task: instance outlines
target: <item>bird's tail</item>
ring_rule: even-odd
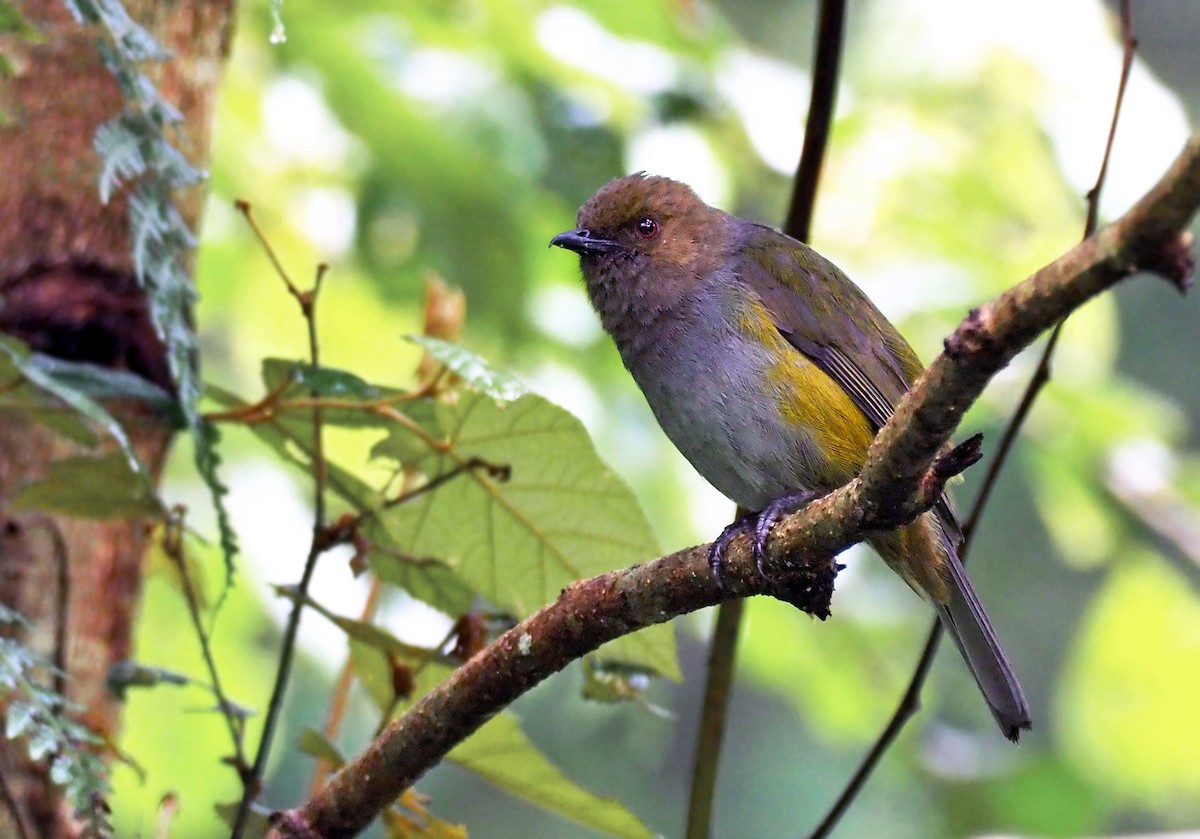
[[[1021,687],[992,626],[955,552],[950,550],[947,557],[950,598],[945,604],[935,603],[943,626],[961,653],[1004,735],[1015,743],[1021,731],[1031,729],[1030,710]]]

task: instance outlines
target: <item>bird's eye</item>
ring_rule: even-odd
[[[644,239],[653,239],[659,233],[659,226],[653,219],[646,217],[639,220],[636,224],[636,229],[639,236]]]

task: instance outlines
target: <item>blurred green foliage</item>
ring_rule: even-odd
[[[639,533],[625,562],[713,537],[733,512],[667,445],[589,312],[572,258],[545,245],[573,222],[576,207],[604,180],[642,167],[688,180],[721,207],[768,222],[781,220],[804,113],[812,3],[546,3],[527,0],[334,4],[292,0],[282,6],[286,40],[275,44],[271,2],[242,3],[218,118],[210,200],[196,266],[205,379],[247,402],[262,390],[263,358],[305,359],[304,324],[231,203],[246,199],[294,277],[331,263],[319,310],[323,363],[382,389],[408,387],[421,350],[401,338],[420,329],[423,282],[432,273],[465,290],[469,314],[463,344],[582,418],[604,459],[636,489],[657,534]],[[1200,685],[1199,480],[1194,451],[1198,387],[1157,393],[1126,371],[1195,384],[1194,343],[1156,344],[1155,322],[1194,315],[1155,280],[1138,279],[1072,317],[1047,388],[978,538],[971,572],[1035,705],[1036,727],[1017,751],[998,738],[958,660],[939,663],[924,706],[844,825],[843,836],[936,837],[1000,831],[1062,837],[1177,828],[1200,823],[1200,737],[1192,702]],[[856,278],[928,357],[969,306],[1014,283],[1079,239],[1086,191],[1100,161],[1120,56],[1111,22],[1095,0],[993,7],[983,21],[949,3],[877,0],[853,6],[838,118],[817,206],[814,243]],[[900,694],[930,615],[866,550],[854,550],[839,584],[833,620],[818,624],[775,602],[751,603],[716,815],[719,836],[795,836],[819,818]],[[655,682],[649,696],[675,718],[580,699],[581,668],[572,668],[513,707],[527,740],[581,787],[618,800],[656,832],[680,834],[708,617],[679,621],[684,683]],[[235,701],[264,708],[281,606],[262,584],[295,582],[311,524],[303,471],[284,472],[277,452],[305,463],[301,423],[266,446],[243,430],[226,433],[224,453],[245,570],[216,623],[214,643]],[[114,809],[120,835],[148,835],[161,794],[174,789],[182,804],[173,839],[218,835],[213,803],[235,797],[225,734],[214,714],[183,715],[211,702],[203,693],[161,688],[131,695],[122,747],[146,774],[118,768]],[[267,803],[283,807],[305,796],[313,763],[296,745],[304,727],[321,728],[331,680],[348,653],[345,635],[310,612],[306,650],[268,777]],[[1147,187],[1181,141],[1185,121],[1175,101],[1140,64],[1127,97],[1139,116],[1124,123],[1103,210],[1117,214]],[[512,799],[448,764],[420,782],[432,812],[482,837],[596,835]],[[137,659],[175,670],[202,672],[178,594],[166,570],[151,574]],[[1000,376],[965,424],[995,440],[1033,365],[1025,356]],[[364,487],[387,486],[395,467],[365,460],[376,440],[343,428],[330,436],[329,455]],[[387,599],[380,624],[407,643],[435,645],[449,620],[402,597]],[[337,615],[358,615],[365,593],[342,558],[326,557],[314,597]],[[364,691],[337,747],[353,754],[373,731],[382,694]],[[204,496],[179,452],[164,496],[189,503],[202,534]],[[195,543],[214,589],[221,580],[215,548]],[[967,506],[980,475],[972,473],[958,495]],[[537,593],[548,600],[562,583],[557,577]],[[466,480],[447,487],[464,494],[481,486]]]

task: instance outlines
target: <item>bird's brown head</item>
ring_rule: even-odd
[[[668,305],[684,294],[721,259],[722,245],[727,239],[725,227],[728,216],[706,205],[688,186],[668,178],[640,173],[609,181],[580,208],[576,228],[556,236],[550,243],[578,253],[590,296],[603,318],[609,295],[631,292],[644,303],[656,307]]]

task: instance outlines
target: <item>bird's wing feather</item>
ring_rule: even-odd
[[[741,281],[760,296],[781,336],[840,386],[877,431],[888,421],[901,397],[924,370],[915,351],[869,299],[841,270],[809,247],[773,229],[755,225],[749,233],[737,271]],[[961,541],[961,528],[945,495],[934,505],[952,545]]]
[[[922,369],[914,351],[867,297],[837,267],[805,245],[773,229],[755,225],[746,243],[738,273],[742,281],[761,298],[781,336],[840,385],[877,430],[888,420],[896,404]]]

